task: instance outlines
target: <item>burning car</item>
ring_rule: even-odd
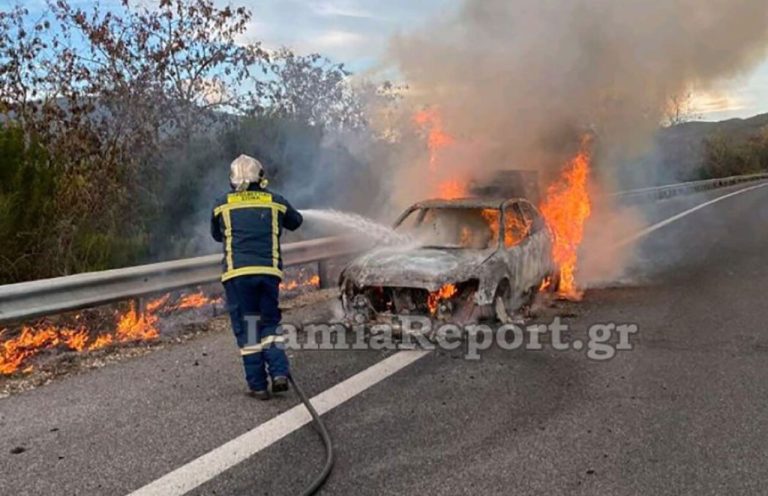
[[[438,319],[464,323],[493,318],[510,323],[514,313],[529,303],[540,288],[546,286],[555,287],[558,271],[552,257],[553,235],[538,210],[525,199],[477,199],[433,200],[417,203],[405,211],[395,224],[396,232],[403,234],[402,245],[379,248],[358,257],[345,267],[340,277],[342,303],[347,318],[356,323],[387,320],[399,315],[427,315]]]

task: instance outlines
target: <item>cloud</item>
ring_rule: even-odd
[[[369,11],[363,9],[358,5],[352,5],[348,2],[342,2],[323,1],[319,2],[314,2],[311,6],[312,10],[318,15],[324,17],[345,17],[359,19],[375,19],[378,17]]]
[[[743,98],[737,95],[731,94],[724,92],[706,92],[693,95],[691,105],[692,114],[707,114],[731,112],[745,109],[747,105]]]
[[[234,0],[252,9],[253,19],[246,34],[241,37],[242,41],[260,41],[269,49],[286,46],[302,53],[317,52],[338,62],[343,62],[354,70],[365,70],[374,65],[386,49],[390,38],[396,31],[416,27],[438,13],[446,10],[446,0],[423,0],[417,3],[410,0],[391,0],[384,2],[377,0],[259,0]],[[216,0],[222,6],[230,0]],[[457,4],[458,0],[448,0],[448,4]]]
[[[328,49],[349,48],[359,45],[368,44],[369,38],[359,33],[347,31],[330,30],[320,34],[317,36],[308,40],[307,44],[314,47],[318,50]]]
[[[707,92],[694,92],[692,112],[707,121],[715,121],[737,117],[743,118],[762,113],[768,112],[768,61],[764,61],[753,73],[747,73],[730,81],[726,81],[717,88]]]

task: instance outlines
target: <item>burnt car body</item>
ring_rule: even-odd
[[[342,303],[348,320],[358,323],[387,320],[399,315],[427,315],[443,320],[465,323],[496,317],[503,322],[511,322],[513,313],[529,302],[545,281],[556,276],[557,270],[552,260],[552,234],[537,209],[525,199],[478,199],[434,200],[417,203],[405,211],[395,224],[395,230],[410,235],[411,241],[403,242],[403,246],[388,246],[372,250],[358,257],[346,266],[340,277]]]

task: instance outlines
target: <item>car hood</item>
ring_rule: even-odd
[[[360,287],[367,286],[384,286],[417,287],[434,291],[448,283],[462,282],[472,278],[478,268],[487,258],[493,254],[493,250],[478,250],[435,248],[421,248],[406,250],[391,248],[386,248],[373,251],[356,258],[345,268],[342,277]]]

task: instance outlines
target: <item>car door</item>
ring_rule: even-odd
[[[513,256],[516,267],[516,285],[519,292],[524,292],[537,284],[538,269],[535,263],[532,263],[531,254],[537,250],[534,248],[535,240],[532,236],[533,218],[529,210],[525,208],[525,204],[521,202],[512,202],[505,207],[505,218],[504,249],[510,252]]]
[[[524,246],[527,242],[525,219],[519,206],[515,203],[510,202],[503,207],[503,226],[501,244],[510,277],[511,295],[510,305],[516,309],[523,301],[523,295],[528,288],[527,283],[529,276],[526,272],[524,257]]]
[[[536,208],[528,202],[523,201],[518,204],[529,226],[528,238],[530,245],[530,258],[528,264],[531,269],[530,275],[533,279],[535,284],[539,283],[553,272],[551,249],[552,251],[551,239],[547,229],[546,222]]]

